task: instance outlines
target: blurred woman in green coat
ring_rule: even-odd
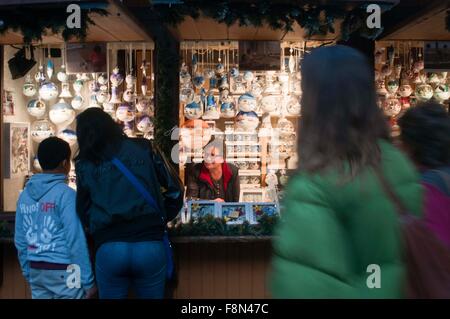
[[[414,215],[422,216],[422,191],[418,175],[410,162],[390,143],[387,124],[376,102],[373,73],[364,56],[354,49],[343,46],[332,46],[315,49],[302,62],[302,117],[298,136],[299,164],[298,173],[290,179],[282,205],[282,217],[275,234],[274,253],[270,278],[272,296],[278,298],[404,298],[405,268],[402,259],[402,242],[398,214],[382,188],[373,167],[379,167],[395,192]]]

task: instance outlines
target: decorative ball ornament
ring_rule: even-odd
[[[84,81],[79,78],[78,79],[74,81],[73,86],[73,88],[76,93],[76,94],[80,94],[82,90],[84,85]]]
[[[67,82],[63,82],[61,85],[61,93],[59,95],[60,98],[71,98],[72,96],[71,92],[70,91],[70,84]]]
[[[126,84],[127,88],[132,88],[136,83],[136,77],[131,74],[128,74],[125,79]]]
[[[420,101],[427,101],[433,97],[434,91],[432,87],[428,84],[423,83],[416,86],[415,94],[416,98]]]
[[[60,138],[67,142],[70,146],[74,146],[77,142],[77,139],[76,132],[72,130],[68,129],[65,129],[56,135]]]
[[[107,85],[108,81],[108,80],[107,76],[103,73],[102,73],[98,76],[97,81],[100,85]]]
[[[252,82],[254,80],[254,76],[253,72],[249,71],[245,71],[247,72],[244,72],[243,78],[245,82]]]
[[[236,127],[241,130],[245,131],[249,131],[256,130],[259,124],[259,119],[256,113],[253,111],[247,112],[241,111],[237,114],[236,119]]]
[[[181,88],[180,93],[180,102],[183,103],[189,103],[193,101],[195,92],[194,91],[192,88],[188,87],[183,87],[185,88]]]
[[[235,117],[236,113],[236,108],[235,103],[231,100],[233,99],[228,99],[222,101],[220,109],[220,116],[223,118],[231,118]]]
[[[48,59],[47,63],[47,67],[46,72],[49,80],[51,79],[54,72],[54,64],[52,60],[50,59]]]
[[[46,112],[46,107],[45,103],[41,100],[37,99],[31,99],[27,104],[27,110],[28,112],[31,116],[39,118],[44,116]]]
[[[96,94],[96,98],[99,103],[102,104],[109,100],[110,96],[107,90],[99,90]]]
[[[413,66],[413,70],[416,74],[417,73],[423,70],[424,68],[424,61],[422,60],[418,60],[420,61],[416,61]]]
[[[442,102],[450,98],[450,94],[449,87],[447,84],[440,84],[435,88],[434,93],[434,97],[437,101]]]
[[[44,100],[48,101],[54,99],[58,96],[58,89],[56,85],[52,82],[47,82],[43,84],[42,85],[39,90],[39,96]]]
[[[151,99],[146,97],[141,97],[136,104],[136,110],[141,113],[152,113],[152,108],[153,110]]]
[[[38,71],[35,75],[35,81],[40,85],[46,81],[46,78],[44,73],[44,69],[42,65],[40,65],[38,69]]]
[[[402,84],[399,88],[399,93],[401,97],[408,97],[413,93],[413,89],[412,89],[411,85],[407,84]]]
[[[222,63],[218,63],[215,68],[215,71],[217,75],[222,76],[225,72],[225,68],[223,64]]]
[[[386,95],[388,93],[385,86],[385,81],[383,80],[379,80],[376,84],[376,86],[377,94],[382,95]]]
[[[121,102],[121,100],[119,96],[119,88],[115,86],[114,85],[111,89],[111,97],[109,101],[109,103],[116,104],[120,104]]]
[[[68,73],[67,75],[65,68],[65,65],[61,65],[61,70],[57,73],[57,77],[58,81],[63,82],[67,82],[69,79]]]
[[[276,111],[278,109],[279,109],[280,100],[279,96],[275,95],[265,95],[261,100],[261,108],[263,112],[267,112],[268,113]]]
[[[193,79],[193,83],[195,87],[195,88],[199,89],[203,87],[205,82],[205,80],[203,76],[201,75],[196,75]]]
[[[119,105],[116,111],[116,118],[121,121],[126,122],[130,122],[134,120],[135,116],[135,111],[131,104],[126,103],[122,103],[124,104]]]
[[[84,98],[80,95],[75,95],[71,101],[71,104],[72,108],[76,110],[80,110],[83,109]]]
[[[240,73],[239,74],[239,69],[235,67],[234,67],[230,69],[230,75],[232,78],[236,78],[238,77]]]
[[[204,119],[219,119],[220,117],[220,115],[217,104],[215,100],[214,95],[210,94],[207,97],[206,105],[205,107],[205,111],[202,117]]]
[[[295,130],[294,126],[292,122],[285,118],[280,118],[277,123],[277,127],[279,136],[281,137],[292,136],[295,134]]]
[[[239,97],[238,102],[239,111],[245,112],[249,112],[257,110],[256,109],[256,99],[253,95],[249,93],[245,93]]]
[[[25,82],[23,86],[23,90],[22,91],[25,96],[30,97],[34,96],[37,92],[36,86],[35,85],[31,79],[31,76],[27,74]]]
[[[402,106],[399,100],[394,97],[390,97],[386,99],[383,104],[383,110],[386,116],[391,117],[398,115],[401,111],[402,110]]]
[[[153,131],[154,129],[154,125],[150,117],[145,115],[137,119],[137,124],[136,126],[137,130],[138,130],[143,133],[148,133]]]
[[[49,117],[51,122],[58,126],[63,126],[67,127],[68,126],[72,123],[75,118],[75,112],[73,108],[62,99],[60,99],[58,103],[54,104],[51,108],[49,112]]]
[[[398,80],[394,79],[392,79],[387,82],[387,90],[390,94],[394,94],[398,91],[399,87],[399,83]]]
[[[286,106],[286,111],[287,111],[289,115],[296,115],[296,116],[300,115],[301,107],[300,103],[300,99],[296,97],[291,97],[288,102]]]
[[[258,98],[261,97],[261,96],[263,92],[263,88],[260,83],[256,82],[252,84],[251,89],[251,93],[254,97]]]
[[[112,85],[113,86],[118,87],[123,82],[123,78],[121,74],[119,72],[119,68],[117,67],[116,66],[113,70],[112,74],[110,76],[110,81]]]
[[[438,75],[437,73],[431,73],[429,77],[427,82],[430,84],[435,85],[441,82],[441,80]]]
[[[184,110],[184,114],[187,119],[199,119],[202,115],[203,112],[202,107],[201,97],[199,96],[195,96],[197,97],[194,97],[193,101],[185,105]]]
[[[132,88],[128,88],[124,91],[123,96],[123,100],[130,103],[135,101],[136,97],[136,95],[133,89]]]
[[[55,133],[56,129],[48,120],[44,119],[42,120],[38,120],[32,123],[30,129],[31,137],[34,142],[39,143],[45,139],[52,136],[55,136]]]

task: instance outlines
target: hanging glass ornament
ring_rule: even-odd
[[[49,113],[49,117],[51,122],[58,126],[65,127],[69,126],[73,121],[75,118],[75,112],[73,108],[62,99],[61,98],[58,102],[51,107]]]
[[[182,67],[181,65],[180,76],[180,84],[183,85],[184,85],[190,82],[191,80],[191,75],[189,74],[187,65],[183,62]]]
[[[97,80],[98,82],[101,86],[103,85],[107,85],[108,83],[108,78],[106,74],[102,73],[98,76]]]
[[[198,95],[196,95],[193,100],[193,101],[185,105],[184,110],[184,114],[187,119],[199,119],[202,115],[203,111],[201,97]]]
[[[232,97],[228,96],[225,98],[221,99],[220,115],[223,118],[231,118],[235,117],[236,113],[236,107]]]
[[[31,99],[27,104],[27,110],[28,112],[31,116],[39,118],[44,116],[46,112],[46,106],[44,101],[37,99]]]
[[[38,69],[38,71],[35,75],[35,81],[39,83],[39,85],[40,85],[47,80],[46,79],[44,72],[44,68],[41,64]]]
[[[122,76],[119,72],[119,68],[117,67],[116,66],[113,70],[112,74],[110,76],[110,81],[112,85],[112,86],[117,87],[121,85],[123,81],[123,77]]]
[[[124,91],[123,96],[123,100],[130,103],[135,101],[136,97],[136,95],[133,88],[128,88]]]
[[[239,75],[239,69],[236,67],[234,67],[230,69],[230,76],[233,78],[237,78]]]
[[[380,95],[386,95],[388,93],[385,86],[385,81],[383,80],[379,80],[376,84],[377,93]]]
[[[375,63],[377,64],[381,64],[383,62],[384,52],[384,48],[380,49],[378,49],[375,53]]]
[[[121,103],[123,104],[119,105],[116,111],[116,118],[121,121],[126,122],[130,122],[134,120],[135,116],[135,111],[131,104],[127,103]]]
[[[256,113],[252,111],[251,112],[247,112],[239,111],[236,117],[236,127],[238,130],[247,131],[251,131],[256,130],[259,124],[259,119]]]
[[[394,73],[395,73],[394,75],[396,79],[399,79],[401,75],[402,67],[402,65],[400,64],[396,64],[394,67]]]
[[[220,112],[219,114],[217,103],[216,103],[214,95],[210,94],[207,97],[206,102],[205,111],[202,117],[204,119],[219,119],[220,117]]]
[[[408,97],[412,94],[413,90],[410,84],[402,84],[399,88],[399,93],[401,97]]]
[[[71,92],[70,91],[70,84],[67,82],[63,82],[61,85],[61,93],[59,95],[60,98],[71,98],[72,96]]]
[[[53,99],[57,97],[58,95],[58,89],[56,85],[52,82],[46,82],[42,84],[39,90],[39,96],[44,100],[48,101]]]
[[[387,81],[387,90],[390,94],[394,94],[398,91],[399,87],[399,81],[396,79],[391,79]]]
[[[76,132],[70,129],[65,129],[56,135],[60,138],[67,142],[71,147],[75,145],[77,143],[77,139]]]
[[[44,120],[38,120],[32,123],[30,129],[31,137],[34,142],[39,143],[43,141],[45,139],[52,136],[55,136],[56,129],[55,128],[47,119],[42,119]]]
[[[98,103],[102,104],[108,101],[110,97],[109,92],[108,94],[107,88],[106,86],[102,86],[98,92],[96,94],[96,98],[98,102]]]
[[[428,80],[427,82],[432,85],[435,85],[441,82],[441,81],[437,73],[431,73],[429,77],[428,76]]]
[[[291,96],[286,106],[286,110],[290,115],[299,116],[300,114],[301,109],[300,100],[298,97],[292,96]]]
[[[22,91],[25,96],[30,97],[34,96],[37,92],[36,86],[35,85],[31,79],[31,76],[28,74],[26,77],[25,82],[23,86],[23,90]]]
[[[180,102],[183,103],[191,103],[194,97],[194,91],[191,87],[180,88]]]
[[[437,101],[442,102],[450,98],[450,94],[449,87],[447,84],[441,84],[437,85],[434,91],[434,97]]]
[[[67,74],[65,69],[65,65],[61,65],[61,70],[57,73],[57,77],[58,81],[63,82],[67,82],[69,78],[68,74]]]
[[[81,75],[79,74],[77,74],[77,79],[75,80],[73,84],[73,88],[77,96],[78,95],[80,94],[82,90],[84,85],[84,81],[81,79]]]
[[[244,72],[243,78],[245,82],[249,83],[253,81],[254,80],[254,76],[253,72],[249,71],[245,71],[247,72]]]
[[[49,80],[51,80],[52,76],[54,72],[54,65],[53,61],[49,58],[47,62],[47,67],[46,72]]]
[[[391,96],[386,99],[383,104],[383,110],[386,116],[391,117],[398,115],[401,111],[402,107],[400,101],[396,98]]]
[[[116,104],[120,104],[121,102],[121,100],[119,96],[119,88],[115,86],[112,86],[111,91],[111,98],[109,102],[109,103]]]
[[[199,74],[197,75],[193,78],[193,83],[195,87],[195,88],[199,89],[202,88],[205,82],[205,80],[203,76]]]
[[[256,109],[256,99],[253,95],[249,93],[245,93],[239,97],[238,102],[239,111],[248,112],[257,110]]]
[[[290,54],[288,67],[291,74],[292,73],[295,71],[295,63],[296,65],[295,60],[293,54],[292,56],[293,50],[294,49],[290,48]]]
[[[71,106],[76,110],[81,110],[83,107],[84,98],[80,95],[75,95],[71,101]]]
[[[434,91],[432,87],[429,84],[423,83],[416,86],[415,94],[416,98],[420,101],[426,101],[432,98],[434,93]]]
[[[149,116],[145,115],[140,117],[139,117],[136,122],[137,122],[136,126],[137,130],[138,130],[143,133],[148,133],[153,131],[154,130],[154,126],[153,122]]]
[[[273,112],[279,109],[280,101],[280,97],[276,95],[265,95],[261,100],[261,110],[264,112],[268,113]]]

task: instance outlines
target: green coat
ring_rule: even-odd
[[[396,210],[384,193],[373,171],[369,169],[361,173],[350,182],[342,183],[337,172],[332,172],[320,175],[301,173],[293,177],[288,184],[282,210],[282,218],[275,232],[274,251],[270,281],[273,298],[403,298],[405,270],[401,256],[401,234]],[[410,162],[393,146],[386,142],[380,142],[383,172],[397,194],[412,213],[422,216],[422,190],[418,175]],[[373,271],[367,273],[367,267],[372,264],[380,265],[381,288],[369,289],[366,282]]]

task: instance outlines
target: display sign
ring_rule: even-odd
[[[67,56],[66,67],[67,73],[101,73],[107,72],[107,58],[106,56],[107,52],[106,43],[68,43],[67,46]]]

